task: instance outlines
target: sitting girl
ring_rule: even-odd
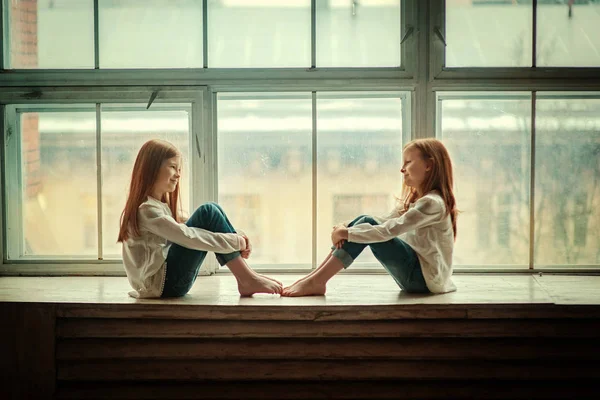
[[[349,267],[367,245],[403,291],[417,293],[443,293],[457,290],[451,279],[453,247],[456,235],[456,218],[458,213],[453,192],[453,177],[451,160],[447,151],[441,142],[435,139],[421,139],[410,142],[404,147],[402,173],[404,177],[403,189],[404,201],[400,208],[395,208],[386,216],[380,218],[362,215],[347,223],[334,227],[331,237],[333,250],[319,267],[308,275],[283,290],[282,296],[325,295],[327,281],[344,268]]]
[[[179,181],[181,174],[181,154],[171,143],[159,140],[150,140],[141,147],[135,162],[127,201],[121,217],[121,225],[118,239],[123,245],[122,255],[127,276],[133,289],[128,295],[136,298],[177,297],[184,296],[193,286],[200,267],[208,251],[214,252],[220,265],[226,265],[236,278],[239,292],[242,296],[250,296],[255,293],[266,293],[281,294],[282,284],[275,280],[256,273],[245,262],[253,250],[247,235],[237,233],[221,207],[215,203],[208,203],[199,207],[186,222],[182,219],[179,205]]]

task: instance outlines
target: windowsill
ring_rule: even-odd
[[[403,293],[390,277],[384,274],[345,274],[334,277],[329,283],[326,296],[295,298],[287,298],[276,295],[259,294],[247,299],[239,296],[234,278],[227,273],[211,276],[199,276],[189,294],[182,298],[172,299],[133,299],[126,294],[131,290],[126,277],[0,277],[0,301],[7,302],[122,304],[158,304],[220,306],[315,306],[404,305],[426,304],[430,305],[499,304],[511,304],[600,305],[600,276],[588,275],[565,275],[473,274],[454,275],[453,280],[458,288],[456,292],[438,295],[419,295]],[[278,274],[272,276],[288,286],[303,275]]]

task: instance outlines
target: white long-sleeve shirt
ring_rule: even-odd
[[[384,242],[397,237],[409,244],[417,254],[428,289],[433,293],[443,293],[455,291],[456,287],[451,279],[452,273],[452,260],[454,240],[451,218],[446,212],[446,207],[442,197],[434,190],[411,204],[406,213],[400,214],[396,208],[388,215],[384,217],[373,217],[380,225],[372,225],[368,223],[358,224],[348,228],[348,241],[358,243],[371,243]]]
[[[245,240],[241,235],[232,233],[215,233],[203,229],[191,227],[175,221],[167,204],[149,196],[146,202],[142,203],[138,210],[138,220],[140,236],[128,238],[123,244],[122,253],[125,270],[130,284],[134,291],[128,292],[130,296],[137,298],[145,298],[160,297],[164,286],[166,270],[165,261],[172,242],[190,249],[209,251],[225,254],[245,249],[246,245]]]

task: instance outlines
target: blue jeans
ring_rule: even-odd
[[[193,250],[173,243],[170,248],[166,260],[166,274],[165,283],[161,297],[181,297],[188,293],[195,281],[199,270],[207,254],[207,251]],[[212,202],[201,205],[186,222],[186,226],[200,228],[213,232],[226,233],[236,233],[236,232],[222,208],[218,204]],[[228,254],[215,254],[220,265],[224,265],[236,257],[240,256],[240,252],[236,251]]]
[[[394,238],[385,242],[365,244],[346,241],[340,250],[334,247],[333,255],[342,261],[344,268],[350,266],[367,245],[370,247],[374,255],[393,278],[402,290],[413,293],[427,293],[429,292],[423,275],[418,257],[415,251],[405,242],[398,238]],[[348,227],[363,223],[368,223],[372,225],[378,225],[377,221],[372,217],[365,215],[361,215],[353,220]]]

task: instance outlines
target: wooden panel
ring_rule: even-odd
[[[513,381],[494,382],[470,381],[400,381],[357,381],[341,382],[337,381],[283,382],[274,381],[260,382],[241,382],[163,383],[144,382],[140,383],[115,383],[105,382],[97,384],[62,383],[57,394],[57,399],[170,399],[174,400],[209,399],[271,399],[294,400],[317,399],[449,399],[541,399],[594,398],[597,394],[597,387],[594,383],[582,381],[535,382]]]
[[[530,319],[563,318],[570,319],[581,318],[585,319],[600,318],[600,308],[596,305],[581,305],[559,306],[551,304],[459,304],[431,305],[416,304],[333,306],[248,306],[234,307],[189,305],[175,306],[168,304],[125,304],[121,305],[101,304],[58,304],[57,316],[68,318],[183,319],[236,320],[335,321],[407,319],[505,319],[526,318]]]
[[[63,380],[106,381],[125,380],[315,380],[407,379],[481,379],[565,380],[572,379],[593,379],[600,376],[600,366],[595,362],[555,363],[541,362],[471,361],[445,361],[361,360],[351,361],[345,360],[307,361],[261,360],[240,360],[236,362],[217,360],[180,361],[176,360],[98,360],[100,361],[77,362],[71,361],[58,363],[58,379]]]
[[[0,398],[5,399],[23,399],[27,398],[46,399],[52,398],[55,386],[55,317],[53,305],[43,305],[32,303],[0,303],[0,320],[2,324],[0,331],[0,352],[2,360]]]
[[[600,320],[404,320],[360,322],[348,321],[314,322],[292,321],[237,321],[181,320],[131,320],[109,319],[57,319],[57,337],[89,338],[98,337],[142,337],[146,338],[157,337],[326,337],[589,337],[600,337]]]
[[[596,339],[580,339],[572,341],[561,338],[554,339],[542,338],[529,339],[515,338],[490,339],[472,338],[421,339],[417,338],[358,338],[350,339],[346,338],[326,339],[268,338],[270,339],[67,339],[57,342],[56,360],[148,359],[226,359],[231,360],[254,359],[354,359],[358,358],[409,359],[431,360],[438,359],[527,360],[550,360],[556,362],[563,360],[600,360],[600,342]]]

